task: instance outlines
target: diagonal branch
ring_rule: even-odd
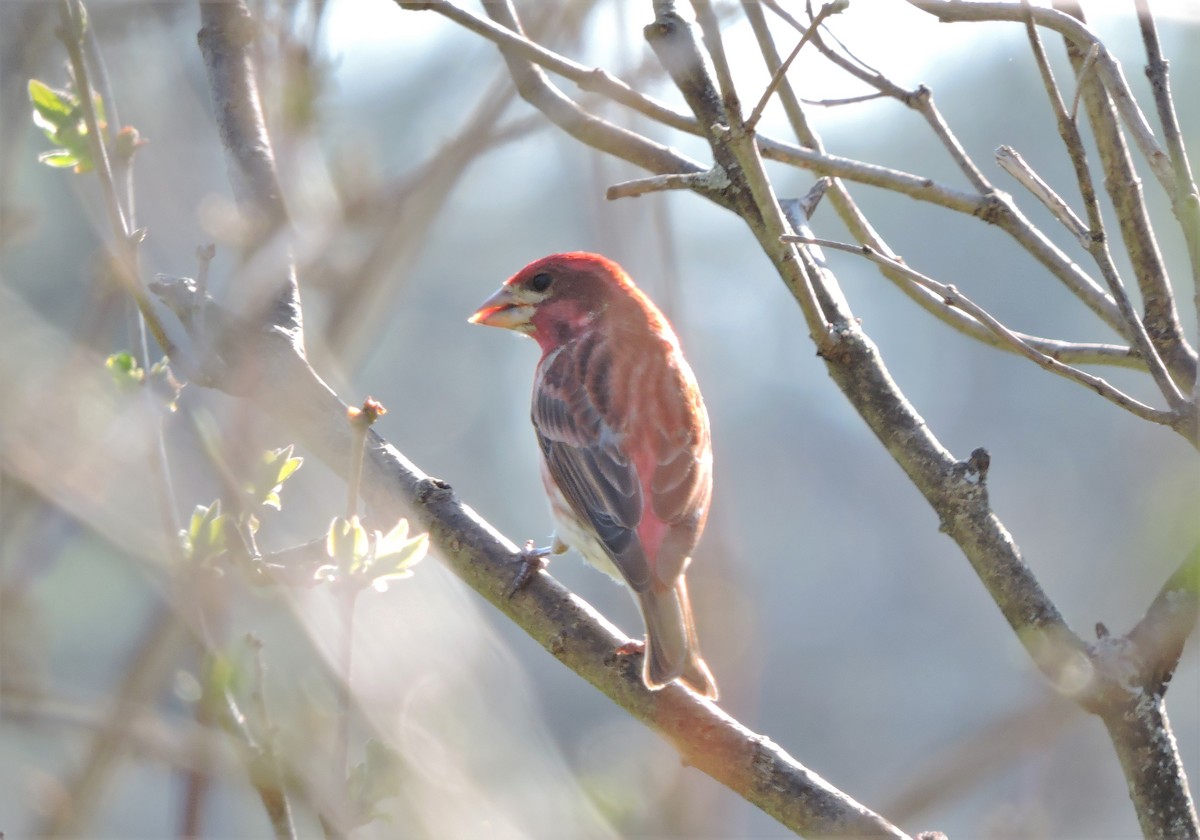
[[[747,729],[710,702],[675,684],[653,693],[642,683],[639,657],[617,653],[629,641],[591,607],[543,571],[511,599],[508,595],[510,583],[523,566],[519,550],[460,500],[447,483],[426,475],[392,446],[371,431],[362,467],[361,494],[373,516],[388,522],[406,516],[428,530],[436,555],[467,583],[553,655],[677,748],[684,762],[708,774],[798,833],[903,838],[903,833],[819,777],[766,738]],[[271,343],[258,351],[276,356],[264,366],[274,372],[245,396],[339,475],[346,479],[353,442],[344,404],[301,357],[282,343]],[[193,287],[175,288],[168,299],[184,324],[227,322],[235,316],[196,294]],[[198,308],[212,309],[204,320],[196,317]]]
[[[1044,369],[1089,388],[1116,405],[1145,420],[1174,427],[1182,422],[1180,415],[1172,411],[1164,411],[1145,404],[1119,390],[1103,379],[1063,363],[1059,360],[1038,350],[960,292],[953,285],[943,284],[910,268],[899,259],[878,253],[868,246],[855,246],[830,240],[799,236],[784,236],[785,241],[821,246],[856,254],[901,273],[913,283],[938,295],[947,306],[959,308],[985,327],[1011,350],[1033,361]]]
[[[1098,243],[1092,251],[1125,318],[1135,330],[1133,340],[1139,344],[1160,389],[1170,400],[1179,401],[1174,395],[1175,386],[1161,369],[1166,364],[1177,367],[1195,359],[1183,335],[1167,270],[1158,247],[1141,186],[1109,92],[1095,80],[1094,74],[1082,72],[1086,56],[1078,46],[1067,40],[1067,54],[1075,70],[1105,178],[1104,182],[1143,301],[1144,318],[1139,318],[1126,296],[1109,254],[1107,243]],[[1083,8],[1072,0],[1056,0],[1055,6],[1083,20]],[[1157,362],[1150,355],[1161,356]],[[1146,339],[1139,335],[1144,330]]]
[[[1155,23],[1147,0],[1135,0],[1148,60],[1146,70],[1151,86],[1166,145],[1176,174],[1175,190],[1170,195],[1173,211],[1181,226],[1188,251],[1195,297],[1196,324],[1200,324],[1200,201],[1173,103],[1168,71],[1168,64],[1162,55]],[[1200,406],[1200,377],[1193,371],[1192,402]]]
[[[1030,10],[1037,25],[1050,29],[1060,34],[1084,54],[1095,48],[1097,52],[1096,72],[1113,99],[1117,110],[1160,183],[1169,191],[1174,181],[1170,160],[1160,147],[1149,124],[1133,96],[1119,64],[1096,35],[1076,17],[1054,9],[1035,6]],[[999,0],[907,0],[909,4],[945,22],[992,21],[1022,22],[1027,12],[1022,3]]]
[[[1132,95],[1119,63],[1082,20],[1082,10],[1074,0],[1055,0],[1053,9],[1031,6],[1024,2],[908,0],[910,4],[946,22],[971,21],[1029,21],[1063,35],[1069,54],[1078,76],[1086,57],[1094,55],[1094,71],[1079,81],[1104,166],[1112,200],[1146,306],[1145,326],[1155,346],[1172,367],[1195,366],[1194,351],[1185,343],[1174,307],[1174,301],[1146,213],[1139,183],[1118,125],[1123,122],[1168,195],[1174,195],[1176,173]],[[1156,376],[1156,382],[1168,397],[1174,399],[1170,388]],[[1137,333],[1121,332],[1132,340],[1138,340]],[[1153,373],[1155,364],[1147,359]]]
[[[554,655],[676,746],[684,759],[760,807],[794,831],[815,834],[905,838],[905,834],[825,782],[765,738],[747,730],[712,704],[677,685],[652,693],[642,683],[638,657],[617,655],[627,640],[591,608],[543,572],[513,598],[508,597],[509,584],[521,565],[519,551],[459,500],[447,483],[428,477],[372,431],[362,467],[361,494],[374,514],[388,521],[409,516],[427,529],[438,554],[456,573]],[[336,472],[346,477],[354,440],[345,418],[346,406],[307,363],[298,342],[264,341],[243,343],[255,356],[253,365],[228,365],[232,372],[247,366],[259,374],[252,388],[245,388],[236,373],[210,384],[235,390],[275,419]],[[201,346],[206,338],[194,334],[198,325],[251,325],[246,318],[217,306],[197,290],[195,283],[162,281],[158,290]],[[530,91],[545,93],[543,77],[522,59],[505,57],[514,75],[524,73]],[[628,132],[617,135],[603,129],[585,133],[589,142],[638,144],[639,137]],[[215,89],[224,79],[213,75],[214,97],[238,96],[237,90]],[[488,13],[507,16],[511,9],[491,6]]]

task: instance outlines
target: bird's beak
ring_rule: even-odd
[[[468,319],[470,323],[511,329],[524,332],[530,328],[530,319],[534,312],[534,307],[521,301],[509,286],[502,286],[499,290],[487,299]]]

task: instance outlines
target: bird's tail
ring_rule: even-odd
[[[644,664],[644,681],[649,688],[656,689],[677,679],[699,694],[713,700],[718,698],[718,689],[711,672],[701,655],[685,581],[681,574],[673,588],[662,591],[649,590],[638,595],[646,628],[646,644]]]

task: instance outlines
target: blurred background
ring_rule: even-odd
[[[287,199],[300,235],[300,275],[310,359],[351,404],[371,393],[390,408],[378,431],[514,542],[547,541],[551,530],[528,416],[535,343],[465,323],[476,305],[523,264],[554,251],[595,250],[618,260],[671,317],[702,387],[713,426],[716,485],[712,515],[689,576],[701,637],[729,713],[907,832],[937,828],[955,837],[1135,837],[1139,830],[1104,728],[1051,691],[932,512],[825,374],[794,302],[737,218],[687,193],[605,202],[606,187],[643,174],[565,137],[515,96],[496,48],[431,12],[404,11],[383,0],[251,4],[261,23],[262,86]],[[271,829],[235,749],[204,731],[195,691],[202,657],[177,616],[203,594],[179,589],[157,509],[165,497],[179,520],[223,493],[222,468],[292,442],[237,400],[190,385],[163,424],[174,499],[154,479],[157,413],[114,392],[102,362],[110,353],[138,349],[126,302],[98,266],[108,230],[95,178],[37,164],[48,143],[29,118],[28,79],[67,86],[55,3],[0,2],[0,342],[5,348],[0,400],[0,830],[12,839],[53,831],[96,837],[177,836],[198,767],[208,779],[199,805],[205,837],[270,836]],[[374,736],[396,755],[394,789],[361,837],[773,837],[787,834],[777,823],[677,758],[671,748],[570,672],[430,558],[407,580],[359,596],[354,623],[352,765]],[[990,499],[1048,593],[1082,637],[1098,622],[1125,633],[1200,535],[1200,468],[1186,442],[1019,358],[970,342],[921,311],[860,258],[829,253],[828,260],[892,374],[942,443],[963,459],[978,445],[991,452]],[[195,4],[107,0],[88,7],[118,118],[148,140],[133,162],[142,274],[195,275],[197,246],[216,242],[210,287],[223,300],[238,260],[229,187],[196,38]],[[1080,207],[1021,26],[938,24],[896,0],[852,4],[830,27],[857,56],[909,90],[926,83],[969,154],[1084,269],[1086,255],[993,164],[993,149],[1008,143]],[[317,791],[329,778],[341,621],[328,591],[258,589],[234,582],[222,589],[212,633],[247,676],[259,645],[269,727],[289,769]],[[998,229],[878,190],[852,188],[873,224],[910,266],[960,289],[1016,330],[1081,342],[1116,337]],[[520,4],[530,37],[683,109],[641,35],[651,5],[616,0]],[[830,152],[968,187],[919,118],[891,100],[807,109]],[[282,512],[263,511],[260,541],[269,551],[317,537],[344,505],[345,486],[311,456],[282,492]],[[1186,140],[1200,147],[1196,9],[1183,2],[1155,4]],[[555,560],[551,572],[629,635],[642,625],[627,593],[571,555]],[[1167,698],[1185,767],[1200,774],[1200,670],[1193,638]],[[1148,95],[1137,23],[1123,3],[1086,5],[1139,96]],[[718,3],[744,104],[753,102],[769,80],[739,4]],[[1184,247],[1156,181],[1144,183],[1191,342],[1197,341]],[[868,92],[807,49],[788,78],[806,100],[836,99]],[[584,93],[595,113],[708,161],[702,144]],[[815,176],[772,164],[776,193],[803,196]],[[1139,397],[1154,399],[1145,374],[1098,370]],[[828,206],[812,220],[818,237],[847,238]],[[1075,91],[1060,43],[1046,38],[1066,93]],[[794,142],[776,104],[761,130]],[[319,832],[310,808],[298,807],[302,836]],[[768,13],[784,52],[796,37]]]

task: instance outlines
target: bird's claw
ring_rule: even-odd
[[[510,599],[530,582],[536,574],[548,566],[547,558],[553,553],[553,547],[535,547],[532,540],[529,540],[519,555],[518,561],[521,567],[506,590],[506,598]]]

